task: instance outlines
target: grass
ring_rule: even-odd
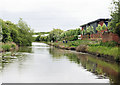
[[[108,42],[104,43],[96,41],[84,40],[78,40],[74,41],[68,41],[68,43],[64,43],[61,41],[55,42],[51,44],[58,45],[60,45],[66,47],[78,47],[80,45],[88,45],[87,50],[88,52],[92,52],[101,54],[105,55],[114,56],[115,61],[116,60],[120,60],[120,56],[119,58],[120,55],[118,55],[119,51],[119,48],[115,45],[118,45],[114,42]]]
[[[2,43],[2,47],[1,45],[3,51],[10,51],[12,49],[16,49],[17,47],[17,45],[16,44],[12,42],[7,42],[9,43]]]
[[[118,47],[112,47],[98,46],[89,46],[87,50],[90,52],[93,52],[106,55],[114,56],[114,59],[117,59],[118,57],[118,50],[119,52]]]
[[[67,47],[76,47],[80,45],[81,44],[87,45],[90,44],[97,44],[99,42],[95,41],[85,40],[78,40],[74,41],[69,41],[66,43],[61,42],[63,41],[54,42],[54,45],[61,45]]]

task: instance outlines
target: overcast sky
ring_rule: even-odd
[[[20,17],[24,19],[23,20],[27,22],[27,24],[31,26],[32,30],[33,28],[35,32],[38,31],[42,32],[43,31],[50,31],[54,28],[59,28],[63,30],[74,29],[79,27],[79,26],[88,22],[91,21],[101,18],[110,18],[110,9],[112,0],[0,0],[0,18],[2,18],[4,20],[9,20],[15,23],[17,23]]]

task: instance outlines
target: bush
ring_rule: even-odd
[[[16,49],[16,45],[17,44],[13,43],[11,44],[11,48]]]
[[[120,38],[120,22],[116,24],[116,28],[115,33],[117,33],[119,36]]]
[[[8,42],[10,43],[3,43],[2,46],[3,51],[9,51],[13,49],[17,49],[17,45],[13,42]]]
[[[112,42],[103,42],[105,43],[101,42],[100,45],[101,46],[113,47],[118,45],[118,43],[114,41],[110,41]]]
[[[3,50],[6,51],[10,51],[11,45],[9,44],[5,44],[3,45],[2,46]]]

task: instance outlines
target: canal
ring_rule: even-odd
[[[18,58],[11,60],[14,62],[7,64],[9,63],[2,64],[2,72],[0,73],[0,77],[2,77],[2,82],[5,83],[120,83],[120,65],[116,63],[110,62],[106,62],[102,59],[96,58],[96,57],[91,55],[73,51],[68,50],[64,50],[52,47],[53,46],[48,46],[47,44],[41,43],[33,42],[31,47],[21,47],[18,52],[17,51],[15,57],[17,57]]]

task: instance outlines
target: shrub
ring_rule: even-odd
[[[100,46],[102,46],[113,47],[118,45],[118,43],[114,41],[110,41],[112,42],[103,42],[105,43],[101,42],[100,41]]]
[[[9,44],[3,44],[2,47],[4,51],[10,51],[11,45]]]
[[[116,24],[116,28],[115,33],[117,33],[119,36],[120,38],[120,22]]]
[[[15,43],[11,43],[11,48],[16,49],[16,44]]]
[[[10,43],[3,43],[2,46],[3,51],[10,51],[12,49],[17,49],[17,45],[13,42],[8,42]]]

